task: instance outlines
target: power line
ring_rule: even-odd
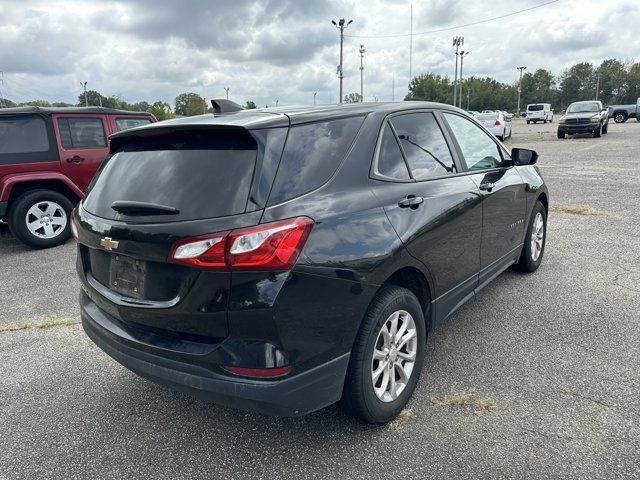
[[[345,35],[345,37],[360,38],[389,38],[406,37],[431,34],[453,30],[485,23],[515,15],[543,7],[561,1],[559,0],[553,0],[544,3],[520,10],[494,17],[460,25],[422,32],[403,34],[372,35]]]

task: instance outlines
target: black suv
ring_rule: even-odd
[[[83,285],[80,300],[83,326],[90,338],[113,358],[140,375],[174,388],[200,394],[223,405],[288,416],[303,415],[341,400],[350,413],[368,422],[386,423],[401,411],[416,386],[423,364],[427,332],[434,323],[443,320],[511,264],[530,273],[538,268],[544,252],[548,194],[530,149],[506,150],[496,138],[461,110],[442,104],[408,102],[259,110],[186,118],[138,128],[112,136],[110,154],[75,213],[73,224],[78,243],[77,269]]]

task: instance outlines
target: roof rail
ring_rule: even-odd
[[[232,101],[224,99],[212,99],[211,102],[213,108],[214,114],[227,113],[239,111],[244,109],[242,106]]]

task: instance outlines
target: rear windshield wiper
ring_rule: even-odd
[[[119,200],[111,203],[111,208],[117,212],[122,214],[133,215],[171,215],[180,214],[179,210],[173,207],[152,203],[135,201]]]

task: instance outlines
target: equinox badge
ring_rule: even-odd
[[[118,241],[114,241],[109,237],[105,237],[100,240],[100,245],[104,247],[106,250],[110,251],[118,247],[119,243]]]

